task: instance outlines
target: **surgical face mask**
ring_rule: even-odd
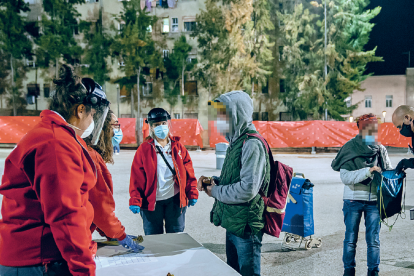
[[[94,128],[95,125],[93,119],[92,122],[89,126],[83,133],[81,136],[82,139],[86,138],[93,132]]]
[[[158,137],[160,139],[165,139],[167,136],[169,132],[169,129],[167,125],[160,125],[154,128],[154,132],[157,138]]]
[[[371,146],[375,145],[376,141],[375,136],[371,135],[368,135],[364,137],[363,140],[363,141],[365,145],[369,145]]]
[[[230,132],[230,126],[229,122],[225,119],[218,117],[216,121],[216,127],[220,134],[225,134]]]
[[[400,133],[402,136],[409,137],[413,137],[414,135],[414,133],[411,128],[411,121],[409,125],[403,124],[401,128]]]

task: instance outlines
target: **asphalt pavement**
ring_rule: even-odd
[[[343,221],[342,207],[343,185],[338,174],[329,167],[336,154],[274,154],[274,158],[292,167],[294,171],[302,173],[315,184],[314,191],[314,204],[315,238],[322,238],[322,247],[306,250],[303,246],[294,251],[286,251],[282,246],[283,232],[280,238],[265,235],[263,240],[262,255],[262,275],[342,275],[342,246],[345,228]],[[382,226],[380,237],[381,243],[381,256],[380,275],[394,275],[403,276],[414,275],[414,221],[410,221],[409,214],[409,209],[414,208],[414,170],[410,170],[407,175],[406,203],[407,219],[399,218],[391,232],[386,226]],[[214,200],[205,194],[201,193],[197,204],[187,210],[185,231],[220,258],[225,260],[225,230],[220,227],[216,227],[209,222],[210,212]],[[140,216],[132,214],[128,209],[130,169],[135,151],[129,150],[122,150],[120,155],[114,156],[115,165],[107,165],[112,174],[114,185],[114,195],[116,203],[116,214],[124,225],[128,234],[143,235],[142,220]],[[208,176],[219,175],[221,171],[215,170],[215,156],[213,151],[198,152],[190,151],[197,178],[203,175]],[[367,249],[366,251],[364,219],[361,223],[357,251],[357,275],[366,275]],[[394,167],[403,158],[411,157],[401,153],[391,153],[390,157]],[[5,158],[11,150],[0,149],[0,172],[3,172]],[[389,222],[394,222],[394,216]],[[94,233],[95,238],[100,237]]]

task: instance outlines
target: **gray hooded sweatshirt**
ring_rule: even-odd
[[[241,161],[242,167],[240,173],[241,181],[230,185],[220,186],[214,186],[212,190],[212,196],[223,203],[230,204],[238,204],[247,202],[254,198],[259,192],[261,186],[264,180],[266,165],[266,150],[262,142],[257,139],[250,139],[243,145]],[[220,96],[216,100],[225,104],[231,118],[230,123],[230,130],[226,137],[230,147],[241,135],[247,131],[256,129],[252,122],[253,108],[253,104],[252,100],[247,93],[240,91],[233,91]]]

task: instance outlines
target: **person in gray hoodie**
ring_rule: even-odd
[[[200,191],[204,191],[211,197],[216,198],[210,217],[213,224],[217,226],[221,226],[226,229],[226,247],[227,263],[243,276],[260,275],[261,245],[264,223],[263,213],[264,209],[264,203],[259,193],[260,189],[266,195],[270,178],[270,167],[268,154],[264,145],[259,139],[247,135],[253,133],[258,133],[252,122],[253,108],[252,99],[244,91],[233,91],[222,95],[213,102],[208,102],[217,113],[216,126],[217,130],[226,137],[229,145],[220,177],[211,178],[203,176],[198,180],[198,187]]]
[[[357,123],[359,130],[359,134],[354,138],[347,142],[340,150],[332,163],[332,167],[335,171],[339,171],[341,179],[344,184],[343,208],[344,218],[344,222],[346,227],[343,252],[344,276],[354,276],[356,263],[355,260],[359,228],[361,218],[364,214],[366,231],[368,275],[378,275],[380,260],[380,242],[379,238],[380,228],[380,215],[376,205],[377,203],[377,195],[376,190],[377,184],[374,179],[374,173],[392,169],[390,160],[387,151],[384,146],[378,145],[377,141],[378,129],[378,124],[376,116],[372,114],[367,114],[360,117]]]

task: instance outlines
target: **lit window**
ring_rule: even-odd
[[[172,32],[178,32],[178,18],[172,18]]]
[[[163,18],[163,25],[162,32],[165,33],[169,33],[169,19],[167,18]]]
[[[174,119],[180,119],[180,113],[174,113]]]
[[[352,98],[351,97],[347,97],[345,100],[345,103],[348,108],[351,107],[352,103]]]
[[[150,24],[147,29],[147,31],[151,33],[152,31],[152,27]]]
[[[365,108],[371,108],[372,106],[372,96],[365,96]]]
[[[168,58],[169,56],[169,50],[163,50],[163,56],[164,58]]]
[[[393,99],[393,95],[386,95],[386,107],[392,107]]]

